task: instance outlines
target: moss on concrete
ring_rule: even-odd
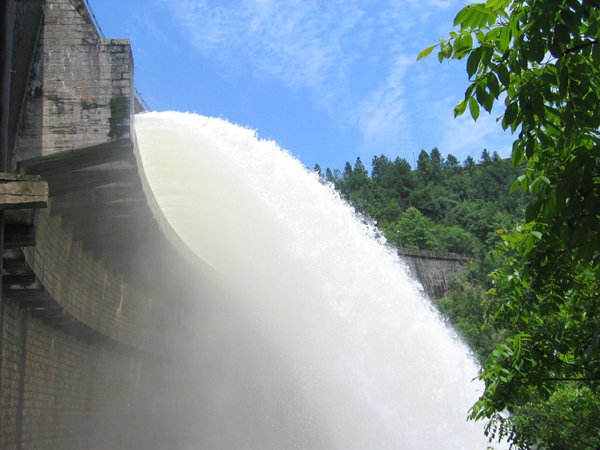
[[[125,128],[119,125],[129,112],[128,104],[129,100],[126,96],[118,96],[112,98],[110,102],[110,107],[111,115],[109,119],[109,124],[110,126],[108,136],[111,138],[118,138],[122,136],[125,132]]]

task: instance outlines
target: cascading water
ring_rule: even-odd
[[[273,142],[257,140],[255,132],[218,119],[189,114],[170,112],[138,114],[134,121],[139,151],[149,186],[170,226],[193,252],[215,270],[228,295],[224,298],[198,300],[210,304],[211,318],[198,325],[198,390],[198,427],[204,427],[199,448],[454,449],[485,449],[487,444],[481,424],[466,421],[467,412],[478,396],[477,369],[467,350],[435,312],[394,252],[381,243],[372,227],[364,223],[336,193]]]

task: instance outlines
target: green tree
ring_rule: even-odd
[[[357,157],[357,159],[354,166],[353,173],[359,175],[364,175],[364,176],[368,175],[368,172],[362,162],[360,157]]]
[[[444,316],[461,334],[480,362],[483,362],[487,356],[495,347],[495,338],[493,330],[489,329],[481,330],[481,324],[483,323],[485,311],[485,291],[478,286],[474,286],[471,281],[467,279],[467,274],[461,274],[451,286],[449,291],[444,297],[432,301]]]
[[[470,156],[469,155],[463,163],[463,166],[468,169],[472,169],[475,165],[475,160]]]
[[[480,164],[487,166],[491,164],[492,160],[488,150],[486,149],[484,149],[481,156]]]
[[[446,161],[444,165],[444,168],[455,168],[459,167],[459,162],[457,158],[454,155],[450,154],[449,154],[446,159]]]
[[[591,391],[588,387],[580,387],[575,383],[565,383],[546,400],[525,404],[516,408],[517,414],[513,414],[507,417],[496,416],[491,425],[491,430],[499,437],[505,437],[512,436],[512,445],[524,450],[544,449],[551,450],[596,450],[598,442],[597,437],[600,433],[600,423],[598,419],[600,415],[600,403],[595,392]]]
[[[398,222],[395,231],[399,239],[398,245],[408,248],[412,248],[422,250],[435,250],[439,247],[439,243],[433,233],[434,225],[432,221],[424,216],[417,208],[410,207],[402,214]]]
[[[346,178],[351,177],[353,173],[353,169],[351,164],[347,161],[345,164],[345,166],[343,174],[344,178]]]
[[[465,6],[455,17],[456,30],[438,44],[439,61],[466,58],[466,69],[471,81],[464,98],[455,108],[455,116],[468,110],[476,121],[482,109],[490,112],[500,98],[504,104],[501,119],[502,128],[518,134],[513,145],[512,160],[515,167],[526,161],[526,172],[516,180],[511,190],[521,188],[536,196],[526,209],[526,224],[503,236],[502,254],[507,258],[504,266],[493,274],[494,289],[488,310],[488,323],[495,328],[504,330],[504,339],[487,359],[480,376],[486,386],[483,395],[473,409],[471,418],[492,418],[495,425],[501,420],[499,413],[506,408],[515,411],[547,401],[562,391],[566,383],[596,393],[600,383],[600,307],[598,298],[600,266],[600,13],[600,0],[490,0]],[[600,437],[596,434],[585,436],[591,449],[600,447]],[[436,46],[424,50],[418,57],[428,56]],[[510,441],[518,444],[516,434],[507,433]],[[581,409],[573,411],[576,417],[585,415]]]
[[[448,226],[438,225],[435,229],[435,234],[440,243],[444,247],[440,250],[456,253],[467,254],[474,252],[477,247],[477,239],[470,233],[458,226]]]
[[[374,180],[385,175],[391,168],[392,163],[386,156],[382,154],[381,156],[374,156],[372,162],[372,170],[371,175]]]
[[[325,179],[329,182],[334,182],[334,176],[330,168],[328,166],[326,169],[325,175]]]

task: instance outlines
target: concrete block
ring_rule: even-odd
[[[39,176],[28,176],[13,174],[0,174],[0,210],[14,209],[43,208],[47,207],[48,201],[48,186],[47,182],[41,180]]]

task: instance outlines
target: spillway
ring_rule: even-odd
[[[481,423],[466,422],[467,412],[483,387],[474,380],[478,369],[468,350],[452,330],[446,326],[395,253],[385,246],[371,225],[360,219],[338,195],[274,142],[258,139],[255,131],[236,126],[224,120],[183,113],[163,112],[135,116],[136,148],[143,168],[148,196],[173,243],[213,277],[221,292],[213,299],[199,298],[199,312],[187,318],[195,339],[189,344],[198,382],[196,391],[186,393],[186,420],[198,430],[196,442],[188,442],[189,449],[221,448],[402,449],[482,449],[488,446]]]

